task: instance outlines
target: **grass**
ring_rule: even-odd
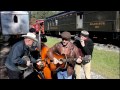
[[[51,37],[47,37],[47,42],[45,44],[49,47],[51,47],[58,42],[62,40]]]
[[[109,79],[119,79],[120,78],[120,74],[119,70],[120,68],[119,63],[120,65],[119,58],[119,53],[117,52],[110,51],[100,50],[94,49],[93,53],[92,66],[92,70],[95,71],[95,72],[100,74],[104,76]]]
[[[92,63],[91,68],[93,72],[94,70],[94,72],[99,74],[107,78],[108,79],[120,79],[120,70],[119,72],[120,67],[119,64],[120,66],[119,58],[119,54],[118,52],[108,51],[102,50],[98,50],[95,48],[94,47],[93,54]],[[55,38],[47,37],[48,41],[46,42],[46,46],[47,44],[49,48],[50,47],[54,45],[56,43],[60,41],[62,41]]]

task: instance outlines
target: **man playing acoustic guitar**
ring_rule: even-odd
[[[82,61],[81,58],[82,54],[76,46],[70,41],[71,37],[71,34],[69,32],[65,31],[66,32],[62,32],[61,37],[62,37],[62,41],[56,44],[52,47],[49,49],[47,54],[50,59],[52,62],[50,64],[51,71],[60,71],[61,69],[65,69],[67,68],[69,64],[66,62],[68,62],[74,66],[75,66],[76,62],[79,63],[83,62]],[[73,69],[72,67],[71,69]]]

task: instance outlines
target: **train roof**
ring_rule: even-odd
[[[46,17],[46,19],[49,19],[54,18],[68,14],[80,12],[84,12],[82,11],[63,11],[63,12],[53,15],[49,17]]]
[[[44,18],[46,19],[50,19],[58,17],[63,16],[67,14],[76,13],[88,14],[92,13],[101,12],[99,11],[65,11],[61,12],[57,14],[53,15],[49,17]]]
[[[45,18],[48,19],[54,18],[68,14],[75,13],[82,13],[86,14],[95,12],[97,11],[65,11],[61,12],[57,14],[47,17]]]
[[[29,12],[27,11],[0,11],[1,14],[29,14]]]

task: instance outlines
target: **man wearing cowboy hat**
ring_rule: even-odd
[[[9,54],[6,59],[5,65],[7,69],[9,79],[23,79],[23,70],[21,70],[17,67],[20,65],[22,65],[25,66],[23,65],[29,66],[31,65],[31,61],[34,63],[38,62],[31,56],[29,52],[29,48],[32,46],[33,42],[38,42],[37,38],[36,40],[36,35],[32,33],[28,32],[27,35],[22,35],[23,38],[24,36],[24,40],[22,40],[13,45],[9,53]],[[29,60],[23,60],[23,58],[21,57],[25,56],[25,55],[29,57],[31,59]]]

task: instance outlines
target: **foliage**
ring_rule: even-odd
[[[62,11],[31,11],[31,18],[41,19],[45,19],[45,18],[58,13]]]

